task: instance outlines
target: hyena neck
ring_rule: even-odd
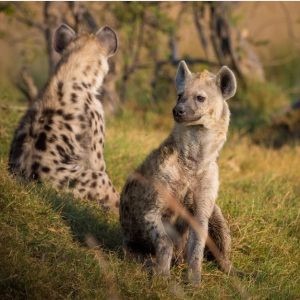
[[[86,95],[88,91],[91,94],[97,94],[101,88],[104,78],[108,72],[109,68],[107,60],[104,56],[94,53],[89,53],[85,52],[85,54],[78,51],[79,52],[72,53],[67,57],[62,59],[57,68],[53,76],[47,86],[44,93],[44,100],[47,102],[54,102],[58,105],[68,102],[68,98],[72,98],[72,93],[76,93],[76,98],[78,98],[82,95]]]
[[[228,129],[229,119],[229,114],[220,119],[220,121],[216,125],[209,128],[206,128],[201,125],[190,126],[186,126],[181,124],[176,123],[173,130],[171,135],[175,142],[176,147],[181,158],[183,162],[190,166],[192,165],[193,167],[198,168],[207,164],[211,162],[215,162],[226,140],[227,133]]]

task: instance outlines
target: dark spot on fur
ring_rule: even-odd
[[[67,123],[64,123],[64,125],[68,130],[72,132],[73,131],[71,126]]]
[[[57,173],[58,172],[66,170],[66,168],[64,167],[59,167],[57,168],[56,169]]]
[[[70,163],[71,159],[70,157],[63,148],[64,147],[59,146],[61,145],[56,145],[56,148],[58,152],[61,157],[62,158],[61,163],[67,164]]]
[[[82,88],[75,82],[72,87],[73,87],[74,90],[82,90]]]
[[[52,129],[51,126],[50,127],[47,123],[44,127],[44,128],[46,131],[50,131]]]
[[[77,103],[77,94],[75,93],[71,93],[71,100],[73,103]]]
[[[62,92],[63,88],[63,82],[61,81],[59,81],[57,85],[57,92],[59,101],[61,101],[63,97],[63,90]]]
[[[46,117],[52,117],[55,111],[55,110],[48,108],[43,111],[43,115]]]
[[[95,96],[97,100],[101,102],[102,98],[103,97],[99,94],[96,94]]]
[[[64,117],[66,121],[73,120],[74,119],[73,114],[66,114]]]
[[[40,166],[41,165],[37,162],[34,162],[31,166],[31,172],[32,170],[30,177],[33,179],[38,179],[39,175],[38,177],[38,173],[37,173]]]
[[[62,109],[58,109],[56,112],[57,114],[62,116],[63,114],[63,110]]]
[[[49,167],[44,166],[41,168],[42,172],[47,173],[49,173],[50,169]]]
[[[35,144],[35,148],[41,151],[45,151],[46,149],[46,136],[45,132],[41,132],[38,137]]]
[[[85,117],[83,115],[79,115],[78,117],[79,121],[83,122],[84,120],[85,122]]]
[[[73,154],[74,147],[70,142],[68,137],[66,135],[62,134],[61,136],[63,141],[68,147],[71,151]]]
[[[97,158],[100,159],[101,159],[102,156],[100,152],[97,153]]]
[[[82,137],[82,135],[81,134],[77,134],[76,133],[75,138],[79,143],[81,141]]]
[[[84,106],[84,110],[87,115],[89,108],[89,107],[87,103],[85,103]]]
[[[92,188],[96,188],[97,183],[95,182],[97,181],[93,181],[91,185],[89,186]]]
[[[54,134],[47,140],[51,143],[52,143],[56,141],[57,140],[57,136]]]
[[[95,172],[92,173],[92,178],[95,179],[97,179],[97,173]]]

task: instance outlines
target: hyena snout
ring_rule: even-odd
[[[173,115],[175,120],[177,121],[181,121],[186,115],[187,114],[185,106],[181,103],[179,104],[177,104],[173,109]]]

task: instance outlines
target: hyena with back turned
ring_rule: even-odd
[[[167,275],[169,274],[174,245],[178,242],[175,237],[188,235],[186,250],[190,278],[194,283],[199,283],[201,278],[201,268],[208,232],[220,251],[223,263],[221,267],[227,272],[232,270],[229,255],[231,243],[229,229],[220,209],[215,202],[217,197],[219,184],[217,159],[220,151],[225,141],[229,124],[230,114],[226,100],[234,96],[236,89],[236,80],[232,71],[226,67],[222,67],[216,76],[206,71],[196,74],[191,73],[183,60],[179,65],[176,78],[176,85],[178,96],[177,103],[173,110],[175,125],[169,137],[163,142],[159,148],[153,151],[136,171],[133,176],[129,176],[121,194],[120,207],[120,219],[124,235],[124,246],[126,251],[133,252],[153,253],[156,257],[156,271],[161,274]],[[161,189],[162,187],[170,191],[173,197],[182,203],[193,215],[204,230],[204,234],[199,236],[180,218],[169,209]],[[160,190],[155,184],[159,182]],[[175,236],[170,228],[176,231]]]
[[[43,93],[28,110],[22,119],[12,141],[9,159],[9,168],[11,172],[27,179],[37,179],[50,182],[56,188],[68,188],[78,197],[85,198],[98,201],[103,207],[118,212],[119,196],[115,190],[106,172],[105,162],[103,157],[104,137],[104,113],[98,92],[109,69],[107,59],[116,52],[118,44],[117,37],[114,31],[106,25],[95,34],[84,34],[77,36],[71,28],[63,24],[57,29],[54,39],[54,47],[62,56],[53,76],[49,80]]]

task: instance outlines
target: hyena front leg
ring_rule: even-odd
[[[173,251],[173,244],[171,240],[167,234],[164,227],[163,223],[159,214],[155,212],[152,212],[145,216],[147,234],[150,238],[155,248],[156,264],[156,273],[167,276],[170,275],[170,270],[171,262]]]
[[[119,210],[119,200],[120,196],[113,186],[111,181],[108,176],[106,172],[97,171],[89,169],[86,169],[77,174],[77,178],[74,179],[74,183],[72,189],[73,194],[80,198],[85,198],[89,200],[97,201],[104,209],[108,209],[118,214]]]
[[[217,196],[218,188],[218,172],[217,165],[213,164],[205,171],[198,186],[194,189],[194,203],[195,207],[194,216],[200,226],[201,230],[196,232],[191,229],[189,235],[187,247],[187,256],[189,267],[189,277],[192,282],[196,284],[199,284],[201,280],[201,272],[204,250],[208,234],[208,227],[209,219],[212,213],[215,204],[215,200]]]

